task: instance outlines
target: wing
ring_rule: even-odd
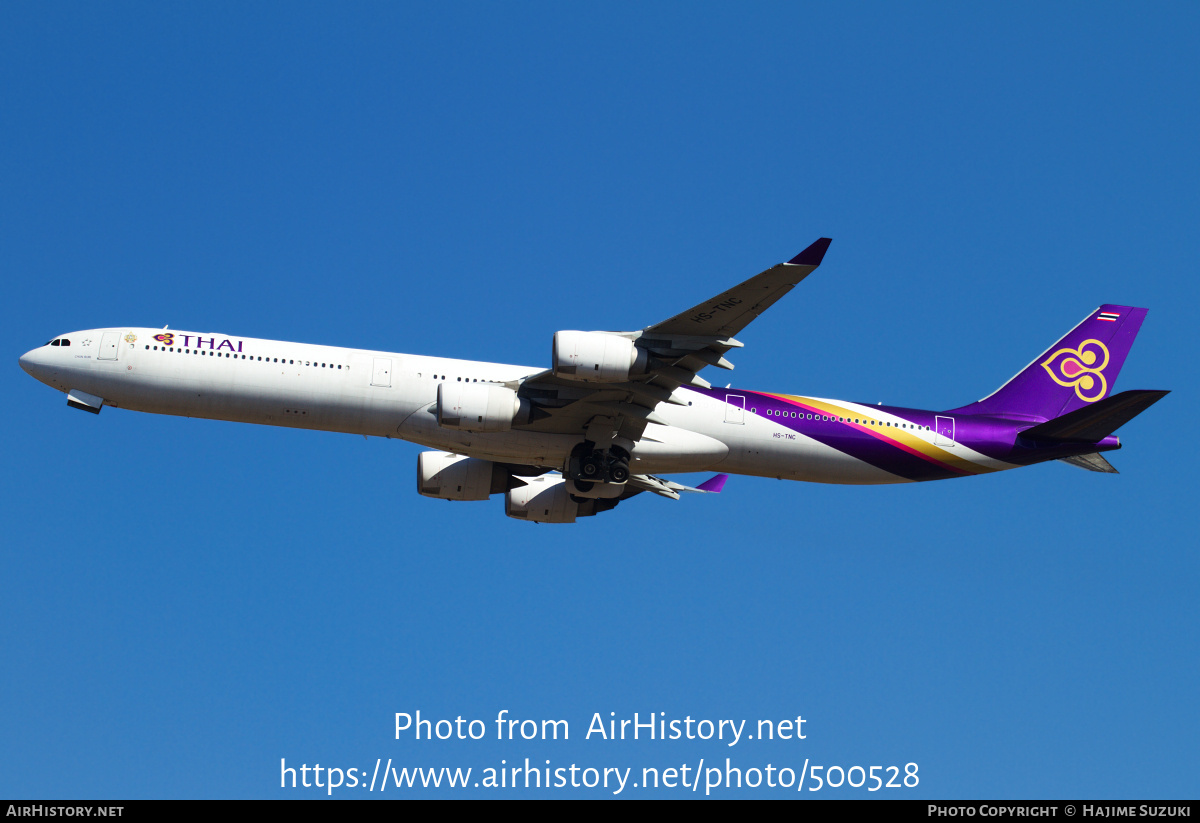
[[[709,300],[701,303],[669,319],[644,329],[642,335],[668,335],[730,337],[738,333],[819,266],[831,242],[830,238],[821,238],[786,263],[777,265]]]
[[[712,298],[666,320],[635,332],[610,332],[600,333],[633,341],[640,370],[619,382],[593,382],[550,370],[527,377],[513,385],[535,410],[530,423],[520,427],[524,430],[582,434],[598,443],[606,435],[635,442],[641,438],[648,423],[665,423],[654,411],[660,402],[683,404],[674,391],[681,386],[712,387],[697,373],[708,365],[730,370],[734,367],[723,355],[744,345],[733,337],[819,266],[831,241],[823,237],[790,260],[773,267]]]

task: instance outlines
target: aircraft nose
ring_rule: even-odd
[[[40,373],[44,364],[40,349],[34,349],[20,356],[19,363],[22,369],[27,373],[37,379],[41,379]]]

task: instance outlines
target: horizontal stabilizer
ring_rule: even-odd
[[[1119,473],[1100,453],[1092,453],[1091,454],[1079,455],[1064,458],[1060,458],[1061,462],[1067,463],[1074,466],[1091,471],[1110,473]]]
[[[1120,427],[1155,403],[1170,392],[1161,390],[1133,390],[1123,392],[1021,432],[1021,436],[1026,438],[1097,442],[1116,431]]]

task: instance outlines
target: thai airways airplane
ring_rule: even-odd
[[[1091,471],[1116,472],[1101,454],[1121,447],[1114,431],[1168,393],[1161,391],[1110,392],[1147,310],[1104,304],[990,396],[958,409],[931,411],[712,386],[697,374],[706,367],[733,369],[726,355],[744,345],[733,337],[818,267],[831,241],[822,237],[795,257],[665,321],[634,332],[556,331],[548,369],[237,337],[166,329],[103,328],[64,334],[20,357],[23,370],[66,395],[70,407],[99,414],[101,407],[406,439],[432,449],[418,455],[417,488],[421,495],[450,500],[482,500],[502,492],[507,516],[537,522],[566,523],[607,510],[644,491],[675,499],[684,491],[720,492],[729,473],[839,484],[884,484],[963,477],[1058,459]],[[695,489],[662,477],[664,473],[721,471]]]

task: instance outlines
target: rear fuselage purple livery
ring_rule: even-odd
[[[781,427],[778,437],[799,436],[822,444],[897,477],[917,481],[958,477],[1121,448],[1116,435],[1069,439],[1024,434],[1039,425],[1072,413],[1078,414],[1111,395],[1111,389],[1147,313],[1145,309],[1104,304],[989,397],[966,406],[940,412],[729,389],[698,390],[747,415],[762,416]]]
[[[818,400],[813,398],[731,389],[690,390],[722,401],[736,410],[744,402],[744,414],[763,417],[785,429],[778,436],[786,438],[791,433],[822,444],[905,480],[922,481],[961,477],[1077,455],[1120,449],[1119,439],[1112,434],[1086,447],[1076,443],[1055,444],[1023,439],[1019,434],[1039,421],[1010,419],[996,416],[963,414],[961,409],[939,412],[891,406]],[[966,450],[992,459],[987,462],[958,458]],[[992,465],[994,460],[1008,465]]]

